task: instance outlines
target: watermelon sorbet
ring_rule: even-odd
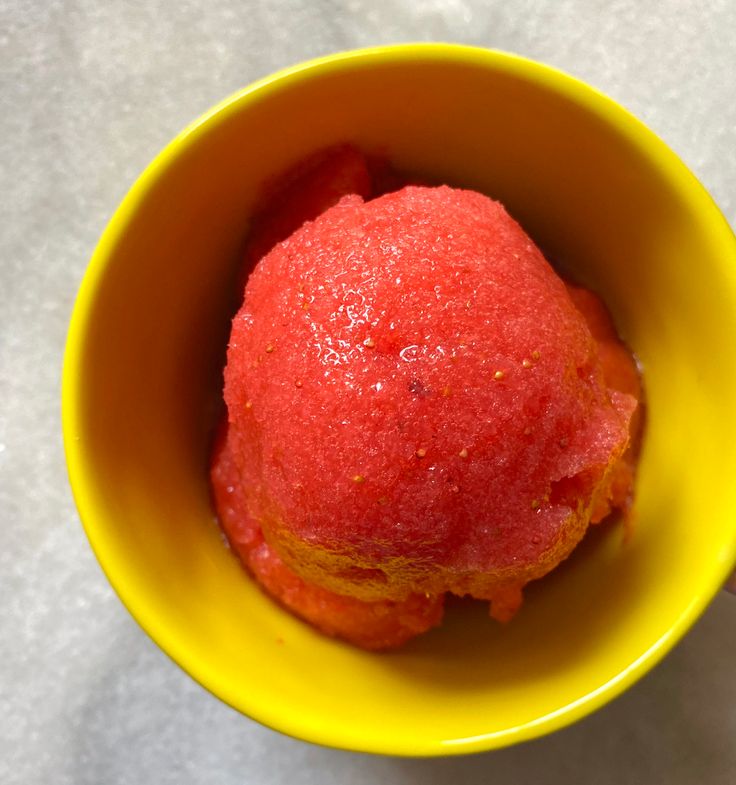
[[[591,292],[565,284],[500,203],[473,191],[400,183],[384,168],[349,147],[313,159],[289,177],[255,221],[247,254],[252,268],[230,338],[223,391],[228,413],[216,439],[210,474],[219,519],[232,546],[256,581],[278,602],[325,633],[371,650],[395,647],[440,623],[446,593],[487,600],[494,619],[507,622],[521,605],[523,586],[549,572],[572,552],[589,527],[617,508],[627,514],[631,502],[641,391],[636,363],[618,338],[603,303]]]

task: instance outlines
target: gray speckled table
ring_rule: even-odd
[[[682,156],[713,194],[733,226],[736,222],[736,2],[724,0],[703,4],[685,0],[383,0],[177,0],[0,0],[0,301],[0,784],[192,783],[423,783],[654,783],[736,783],[736,597],[720,596],[685,640],[653,673],[604,710],[553,736],[500,752],[467,758],[425,761],[370,757],[316,748],[266,730],[219,703],[174,666],[138,628],[110,590],[86,542],[67,486],[59,426],[59,380],[66,325],[83,270],[104,224],[138,173],[175,132],[221,97],[279,67],[335,50],[405,40],[452,40],[514,51],[563,68],[607,92],[639,115]]]

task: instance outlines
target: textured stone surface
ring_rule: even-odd
[[[571,728],[521,747],[464,759],[433,761],[397,760],[323,750],[275,734],[234,713],[198,687],[146,638],[114,596],[86,544],[67,485],[59,427],[59,380],[66,325],[82,272],[105,223],[139,171],[179,129],[216,101],[255,78],[308,57],[351,47],[410,40],[452,40],[515,51],[563,68],[617,98],[661,135],[684,159],[715,197],[732,225],[736,224],[736,47],[736,5],[730,0],[700,4],[679,0],[648,4],[635,0],[352,0],[190,1],[0,0],[0,439],[0,781],[5,785],[55,785],[227,783],[353,785],[381,782],[430,785],[487,783],[697,783],[724,785],[736,781],[736,673],[736,598],[722,595],[664,663],[616,702]]]

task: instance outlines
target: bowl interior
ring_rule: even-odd
[[[733,511],[736,441],[731,410],[736,399],[736,254],[733,236],[705,193],[663,144],[611,102],[561,74],[510,56],[457,47],[396,47],[334,58],[281,75],[235,97],[177,138],[142,177],[108,227],[84,282],[70,332],[64,383],[65,437],[73,489],[92,545],[117,592],[151,636],[191,674],[228,703],[267,724],[302,738],[353,749],[402,754],[435,754],[485,749],[530,737],[565,724],[611,697],[662,655],[703,609],[735,560],[736,520]],[[620,527],[598,527],[560,570],[528,590],[524,609],[507,628],[489,621],[481,604],[451,603],[444,626],[392,654],[368,654],[324,638],[274,605],[251,583],[222,541],[210,502],[207,479],[208,446],[217,410],[235,274],[250,215],[264,181],[314,150],[344,140],[389,157],[397,166],[498,197],[562,270],[602,293],[644,368],[649,416],[638,481],[634,537],[624,544]]]

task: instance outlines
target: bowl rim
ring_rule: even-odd
[[[335,748],[366,753],[429,757],[481,752],[529,740],[572,724],[616,697],[662,659],[695,622],[725,582],[736,560],[736,534],[698,593],[682,611],[674,624],[631,664],[613,678],[573,702],[517,726],[470,737],[421,741],[399,737],[367,741],[340,725],[311,724],[309,716],[289,716],[249,702],[248,698],[220,683],[212,668],[190,654],[171,629],[150,611],[145,594],[125,582],[125,564],[95,524],[98,513],[81,438],[82,368],[90,316],[105,274],[107,261],[135,216],[137,209],[158,180],[214,124],[224,123],[250,101],[311,78],[350,67],[367,68],[413,62],[461,64],[510,74],[567,98],[595,116],[644,152],[654,167],[664,172],[680,193],[686,192],[709,232],[731,239],[732,252],[722,265],[731,274],[736,292],[736,238],[712,198],[677,155],[656,135],[625,108],[595,88],[561,70],[509,52],[459,44],[422,42],[396,44],[350,50],[312,59],[275,72],[232,93],[194,120],[158,153],[133,184],[110,219],[96,247],[81,282],[71,316],[63,358],[61,416],[67,472],[80,519],[99,564],[123,604],[152,640],[178,665],[209,692],[238,711],[268,727],[295,738]]]

